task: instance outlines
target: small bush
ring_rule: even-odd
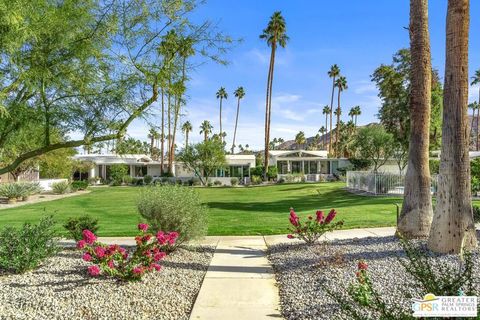
[[[212,187],[213,185],[214,184],[210,181],[207,182],[207,187]]]
[[[136,183],[135,185],[139,186],[143,186],[144,184],[144,180],[142,179],[138,179],[137,178]]]
[[[98,220],[89,216],[90,215],[85,215],[80,217],[70,217],[64,225],[64,228],[68,231],[70,236],[69,238],[78,241],[82,238],[82,234],[83,230],[89,230],[95,233],[98,229]]]
[[[77,242],[77,248],[84,250],[82,257],[84,261],[94,263],[87,269],[90,276],[95,277],[101,275],[105,275],[117,278],[121,280],[132,280],[136,281],[141,280],[143,275],[154,270],[160,271],[162,266],[158,263],[166,256],[167,252],[173,248],[179,233],[173,232],[166,233],[159,231],[155,234],[148,232],[149,226],[143,223],[138,224],[139,234],[135,237],[136,245],[135,250],[129,255],[126,250],[118,245],[108,245],[98,242],[94,233],[89,230],[82,231],[82,240]]]
[[[476,223],[480,222],[480,207],[475,205],[473,207],[473,214],[474,222]]]
[[[214,183],[215,186],[221,186],[222,184],[222,182],[218,180],[215,180]]]
[[[230,180],[231,185],[234,186],[238,185],[239,183],[239,179],[235,177],[232,177]]]
[[[115,164],[110,166],[110,179],[113,185],[121,185],[123,181],[123,178],[127,175],[128,171],[128,167],[127,165],[119,164]]]
[[[250,172],[251,176],[262,176],[263,174],[263,166],[257,166],[252,168],[251,167]]]
[[[11,199],[15,199],[19,197],[22,197],[22,193],[21,191],[15,183],[8,183],[4,184],[0,184],[0,196],[4,197],[10,200]]]
[[[139,179],[135,178],[132,178],[131,182],[129,183],[132,185],[137,185]]]
[[[293,233],[286,236],[290,239],[296,238],[300,239],[304,241],[310,245],[315,243],[324,233],[333,231],[342,227],[343,225],[343,221],[333,222],[336,216],[336,212],[333,208],[325,218],[323,211],[316,211],[316,217],[308,216],[306,222],[303,223],[293,209],[290,209],[290,214],[289,221],[292,226],[291,231]]]
[[[201,201],[199,195],[195,189],[178,186],[164,185],[166,186],[154,186],[143,189],[137,201],[137,207],[139,212],[152,226],[154,230],[175,231],[180,234],[177,244],[180,244],[186,241],[206,235],[207,225],[207,210]]]
[[[73,181],[71,184],[72,191],[73,190],[75,191],[80,190],[86,190],[88,187],[88,182],[84,181]]]
[[[134,178],[129,175],[125,175],[123,178],[123,181],[124,183],[129,185],[132,184],[132,183],[134,179]]]
[[[285,183],[285,179],[283,178],[281,178],[277,180],[277,183],[280,184]]]
[[[54,183],[51,185],[53,193],[58,194],[66,194],[71,192],[70,183],[67,181],[60,181],[62,182],[58,182]]]
[[[251,176],[251,183],[255,185],[261,184],[262,183],[262,179],[261,176],[260,176],[255,175]]]
[[[278,168],[275,166],[269,166],[268,169],[267,173],[267,177],[270,179],[276,179],[278,174]]]
[[[11,227],[7,227],[0,231],[0,268],[15,273],[22,273],[36,268],[47,258],[53,256],[58,250],[55,239],[54,227],[55,223],[52,216],[41,218],[38,224],[25,223],[22,228],[18,229]]]
[[[151,183],[153,179],[152,176],[148,175],[144,176],[143,180],[146,185],[152,184]]]

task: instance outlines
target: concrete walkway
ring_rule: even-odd
[[[252,236],[250,237],[223,237],[219,238],[215,252],[190,316],[191,320],[205,319],[214,320],[234,319],[238,320],[265,319],[281,318],[279,306],[279,296],[274,277],[273,271],[266,257],[266,244],[263,236]]]

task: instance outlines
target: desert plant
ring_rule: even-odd
[[[5,197],[10,202],[16,202],[16,198],[22,197],[22,193],[21,191],[15,183],[7,183],[5,184],[0,184],[0,196]]]
[[[152,184],[151,183],[153,179],[152,176],[148,175],[144,176],[143,180],[146,185]]]
[[[231,185],[234,186],[238,185],[239,181],[239,179],[235,177],[232,177],[230,180]]]
[[[63,194],[70,193],[71,191],[71,187],[69,182],[67,181],[62,181],[60,182],[52,183],[51,187],[54,194]]]
[[[64,225],[64,227],[69,233],[70,238],[78,241],[82,238],[82,234],[83,230],[89,230],[95,233],[98,229],[98,219],[93,218],[89,215],[85,215],[80,217],[70,217]]]
[[[261,176],[254,175],[252,176],[251,177],[251,182],[253,185],[257,185],[262,183],[263,180],[262,180]]]
[[[324,233],[328,232],[333,231],[342,227],[344,221],[333,222],[336,216],[336,212],[333,208],[325,218],[323,211],[316,211],[316,217],[308,216],[307,221],[303,223],[293,209],[291,207],[289,220],[292,227],[291,229],[292,233],[287,236],[290,239],[296,238],[300,239],[304,241],[308,244],[314,244]]]
[[[36,224],[25,223],[22,227],[18,229],[9,226],[0,231],[0,268],[15,273],[22,273],[36,268],[47,258],[53,256],[58,250],[56,243],[54,227],[55,222],[51,216],[44,217]]]
[[[97,241],[95,234],[89,230],[82,231],[82,239],[77,242],[77,248],[82,249],[84,253],[81,259],[94,264],[88,267],[88,272],[91,276],[106,275],[114,277],[123,280],[141,280],[143,275],[154,270],[160,271],[161,267],[159,263],[166,255],[166,252],[174,246],[179,233],[173,232],[166,233],[159,231],[155,234],[148,232],[149,226],[143,223],[138,224],[139,234],[135,237],[136,243],[135,250],[129,255],[126,250],[118,245],[106,245]]]
[[[73,181],[71,184],[71,189],[75,191],[80,190],[86,190],[88,187],[88,182],[86,181]]]
[[[207,228],[207,210],[200,199],[198,192],[194,189],[175,185],[166,185],[164,186],[154,186],[146,188],[141,192],[137,200],[137,207],[139,212],[151,225],[155,231],[162,230],[179,232],[180,236],[177,242],[179,245],[185,241],[197,238],[205,235]]]

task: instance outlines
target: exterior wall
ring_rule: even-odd
[[[160,171],[161,167],[160,165],[147,165],[147,175],[149,175],[153,177],[159,177],[160,175],[161,169]]]

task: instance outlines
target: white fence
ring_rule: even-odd
[[[375,195],[404,195],[404,187],[405,177],[404,175],[389,173],[380,173],[357,171],[347,171],[347,176],[346,180],[347,188],[351,189],[351,190],[363,192]],[[432,174],[431,183],[431,190],[432,194],[435,194],[437,189],[437,176]]]

